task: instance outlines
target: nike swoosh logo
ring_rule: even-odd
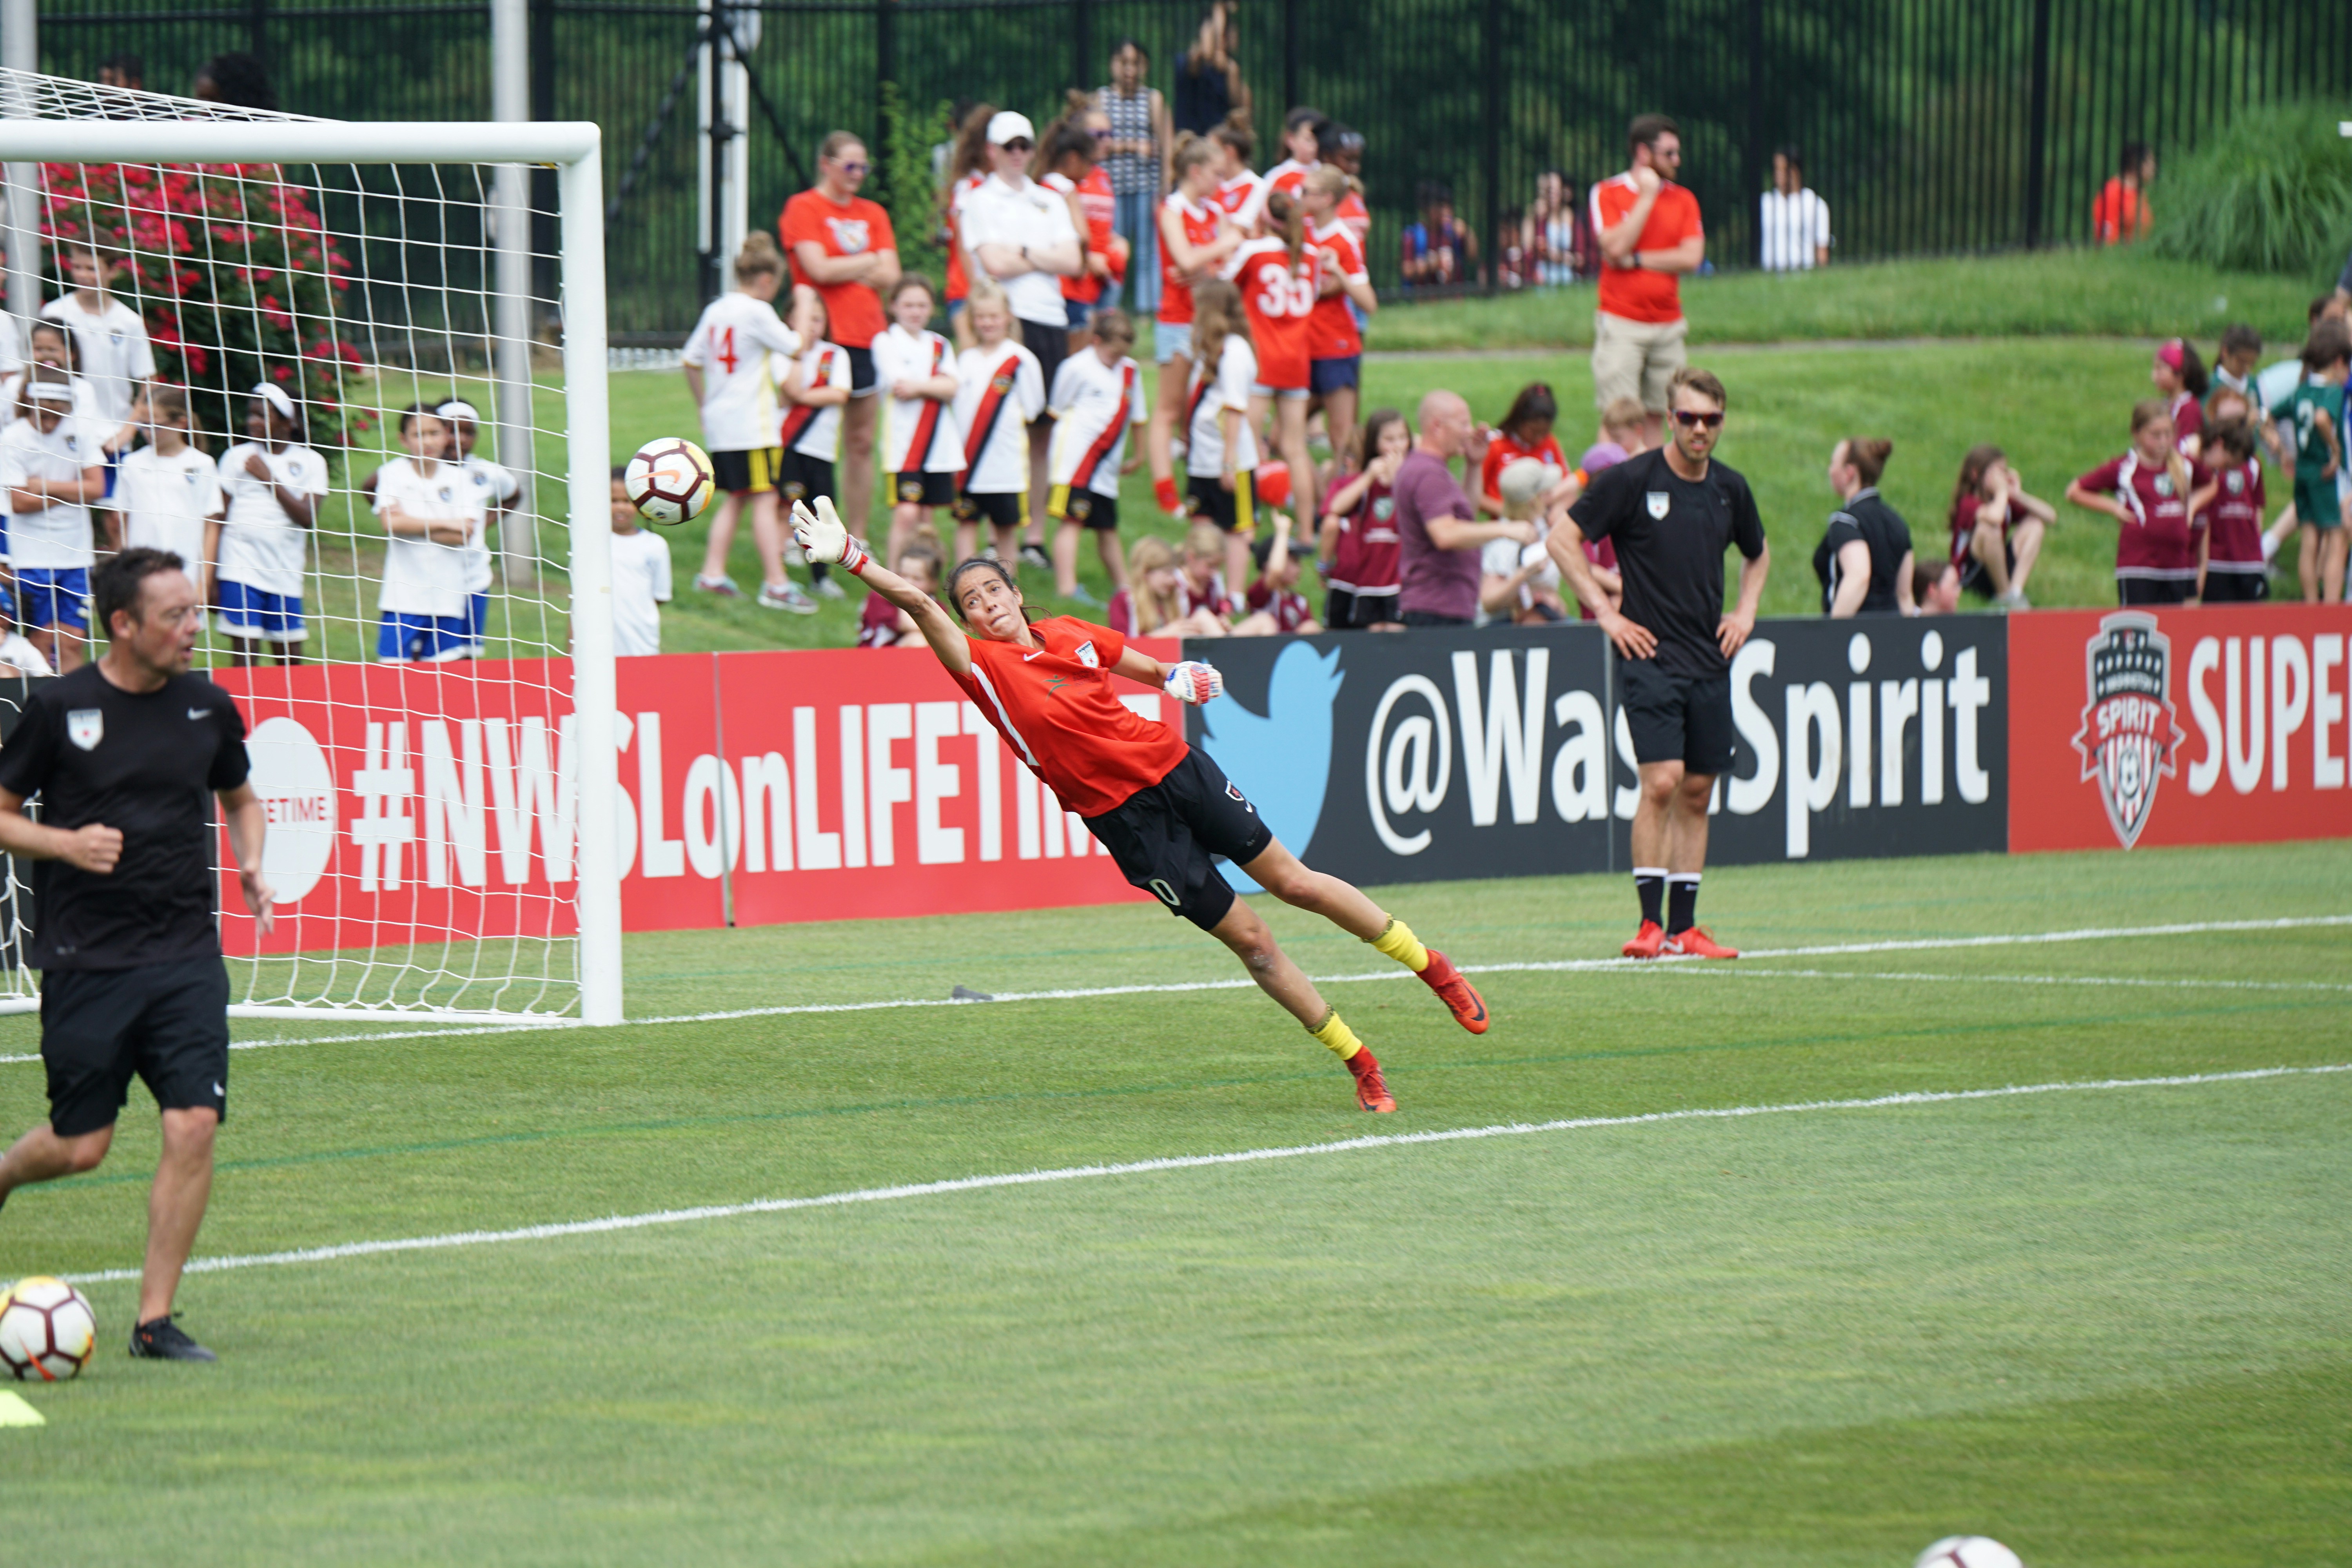
[[[1038,657],[1044,652],[1049,650],[1041,649],[1024,655],[1024,662],[1030,661]]]
[[[217,1097],[225,1098],[225,1089],[220,1083],[216,1081],[214,1089],[214,1091]]]
[[[201,708],[192,708],[187,710],[187,718],[193,721],[201,721],[208,716],[208,710]]]

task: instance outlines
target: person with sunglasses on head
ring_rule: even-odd
[[[1743,476],[1711,457],[1722,431],[1727,397],[1720,380],[1702,369],[1684,367],[1668,388],[1671,442],[1617,463],[1596,476],[1546,541],[1554,559],[1620,655],[1617,698],[1629,726],[1641,782],[1631,846],[1642,918],[1637,934],[1622,950],[1626,957],[1738,957],[1694,922],[1715,780],[1732,770],[1736,738],[1730,690],[1730,661],[1753,630],[1769,564],[1769,552],[1753,494]],[[1623,593],[1613,608],[1594,578],[1582,545],[1612,539]],[[1743,557],[1737,608],[1724,609],[1723,554],[1735,544]]]
[[[813,287],[824,301],[832,341],[846,352],[852,395],[840,418],[841,499],[844,513],[862,537],[867,528],[875,479],[874,447],[880,385],[872,357],[872,343],[887,327],[882,302],[901,275],[895,235],[887,208],[858,194],[873,165],[865,143],[851,132],[835,131],[819,145],[817,185],[789,199],[780,216],[778,228],[797,282]]]
[[[1643,114],[1629,125],[1630,169],[1591,187],[1591,222],[1602,254],[1591,361],[1596,407],[1604,408],[1618,397],[1639,396],[1647,415],[1646,440],[1654,448],[1661,442],[1672,377],[1685,366],[1687,325],[1679,299],[1678,276],[1699,269],[1705,259],[1705,236],[1698,202],[1692,191],[1675,182],[1683,157],[1678,125],[1664,114]]]

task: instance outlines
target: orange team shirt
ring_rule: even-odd
[[[1350,189],[1341,199],[1335,216],[1339,221],[1347,225],[1354,235],[1360,248],[1367,245],[1371,221],[1368,207],[1360,194]]]
[[[828,313],[828,339],[848,348],[867,349],[887,324],[877,291],[862,281],[818,285],[803,274],[793,248],[801,242],[817,242],[828,257],[845,258],[897,248],[888,212],[878,204],[859,196],[839,205],[814,188],[793,196],[784,207],[778,225],[795,281],[814,286],[824,300]]]
[[[1041,647],[1028,650],[1015,643],[968,637],[971,669],[956,679],[978,709],[1000,732],[1015,755],[1052,789],[1066,810],[1097,817],[1115,809],[1139,791],[1160,782],[1190,752],[1180,732],[1162,723],[1142,718],[1120,700],[1110,675],[1128,645],[1121,633],[1067,616],[1032,622],[1030,631]]]
[[[1249,242],[1235,252],[1230,273],[1243,298],[1258,363],[1258,384],[1277,390],[1304,390],[1310,384],[1311,323],[1319,287],[1321,258],[1312,246],[1303,248],[1295,272],[1285,242],[1267,237]]]
[[[1481,500],[1490,498],[1499,500],[1499,478],[1503,468],[1509,463],[1524,458],[1530,458],[1550,466],[1564,476],[1570,470],[1556,436],[1549,435],[1534,447],[1524,446],[1507,431],[1497,431],[1486,449],[1481,470]]]
[[[2111,176],[2095,201],[2093,214],[2095,241],[2103,246],[2129,242],[2143,237],[2149,225],[2148,211],[2138,190],[2126,187],[2120,176]]]
[[[1191,287],[1176,264],[1169,247],[1163,242],[1159,247],[1162,288],[1157,320],[1170,325],[1190,324],[1195,317]],[[1163,201],[1161,216],[1172,213],[1179,218],[1186,242],[1196,248],[1206,246],[1215,239],[1218,227],[1217,211],[1214,207],[1195,205],[1180,193],[1172,192]]]
[[[1111,287],[1123,280],[1124,269],[1112,255],[1111,243],[1115,235],[1116,195],[1107,173],[1098,164],[1074,185],[1086,223],[1087,253],[1105,257],[1112,268]],[[1090,275],[1061,279],[1064,298],[1089,304],[1101,299],[1107,280]],[[1070,184],[1064,175],[1051,174],[1046,181],[1058,190]]]
[[[985,176],[978,172],[964,176],[951,186],[947,195],[945,225],[948,237],[948,255],[944,275],[945,296],[950,302],[967,298],[969,285],[955,201],[965,192],[984,183]]]
[[[1318,297],[1309,318],[1309,352],[1311,360],[1346,359],[1362,353],[1362,338],[1349,300],[1343,292]],[[1313,232],[1309,244],[1324,253],[1324,265],[1335,265],[1339,276],[1349,280],[1363,278],[1367,269],[1360,244],[1345,219],[1336,216],[1332,223]]]
[[[1604,262],[1599,279],[1599,310],[1624,320],[1651,323],[1670,323],[1682,318],[1678,289],[1678,275]],[[1664,181],[1636,245],[1636,252],[1670,249],[1704,232],[1695,195],[1675,183]],[[1622,221],[1636,204],[1639,195],[1630,172],[1593,184],[1590,199],[1595,235]]]
[[[1292,159],[1286,159],[1265,175],[1266,183],[1271,189],[1296,198],[1299,195],[1307,176],[1318,165],[1302,164]]]
[[[1221,182],[1216,194],[1217,203],[1246,229],[1255,226],[1265,211],[1267,183],[1262,174],[1245,168],[1231,180]]]

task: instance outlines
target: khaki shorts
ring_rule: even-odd
[[[1636,397],[1646,411],[1664,412],[1669,407],[1669,386],[1674,374],[1686,364],[1686,320],[1663,323],[1638,322],[1596,310],[1594,345],[1591,357],[1596,408],[1603,408],[1620,397]]]

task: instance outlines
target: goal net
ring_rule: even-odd
[[[0,72],[0,158],[7,166],[8,319],[0,333],[0,384],[9,393],[0,457],[105,466],[111,490],[82,537],[69,508],[12,521],[12,552],[28,633],[68,661],[92,551],[154,543],[190,558],[212,605],[195,662],[238,700],[268,826],[263,869],[277,899],[270,932],[246,910],[221,837],[221,927],[242,1014],[618,1020],[620,1002],[600,152],[593,125],[350,123],[265,113],[17,72]],[[9,878],[0,1008],[33,1004],[25,939],[40,919],[20,865]],[[21,390],[58,360],[73,380],[70,413],[44,422]],[[23,698],[0,680],[0,726]]]

